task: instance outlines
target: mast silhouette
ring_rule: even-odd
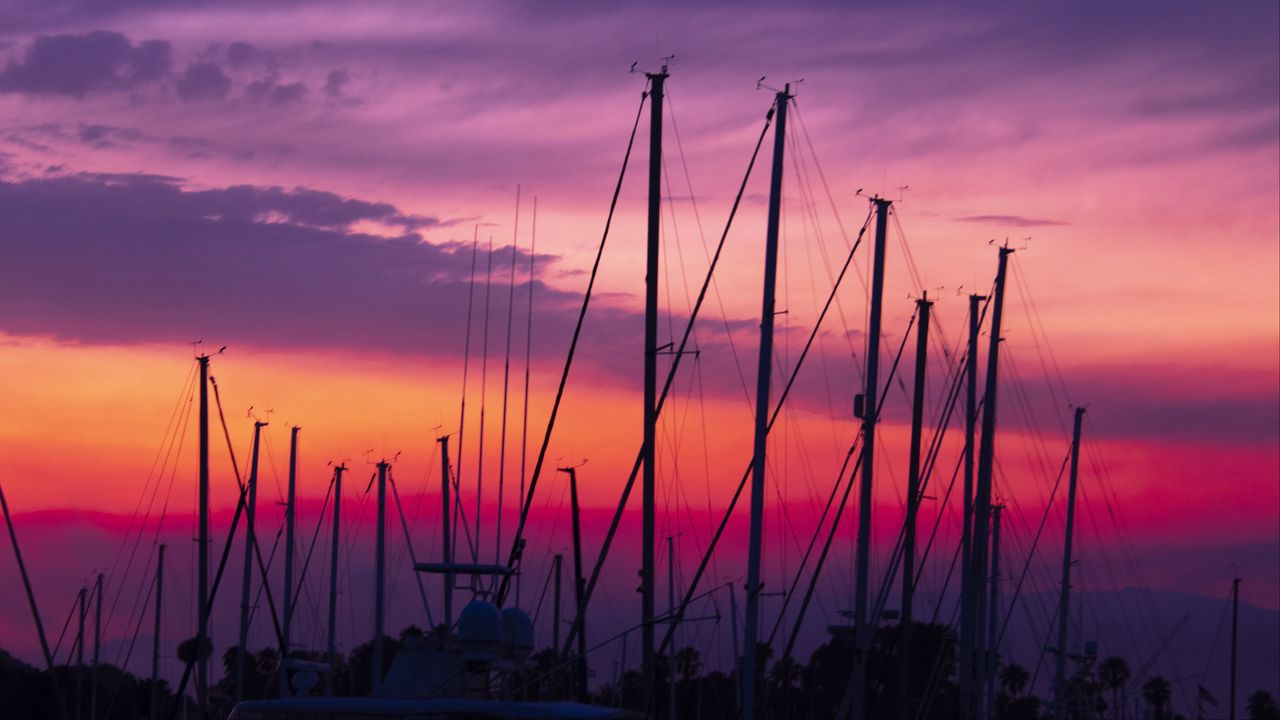
[[[332,519],[332,531],[330,561],[330,577],[329,588],[326,657],[330,668],[325,677],[325,694],[331,696],[334,692],[334,676],[337,665],[336,638],[336,624],[339,554],[342,486],[342,475],[347,469],[346,464],[340,464],[334,468],[333,489],[334,501]]]
[[[1236,720],[1236,699],[1237,677],[1238,643],[1239,597],[1240,578],[1234,578],[1232,586],[1232,635],[1229,692],[1230,697],[1229,704],[1229,720]]]
[[[521,187],[517,185],[516,208],[511,251],[512,257],[510,268],[508,293],[506,339],[504,359],[498,480],[498,495],[494,565],[501,565],[503,513],[503,505],[505,484],[509,387],[510,375],[512,332],[514,314],[515,280]]]
[[[250,617],[250,606],[253,559],[256,540],[255,529],[257,486],[261,429],[268,423],[255,420],[254,427],[252,449],[245,512],[244,560],[238,642],[235,665],[235,679],[234,698],[237,703],[244,698],[245,682],[245,665]]]
[[[983,404],[981,437],[980,441],[974,504],[974,521],[972,555],[970,564],[971,582],[975,628],[973,635],[975,647],[974,662],[975,675],[970,700],[970,716],[975,716],[982,704],[977,696],[982,692],[986,665],[985,654],[986,599],[990,521],[994,455],[999,349],[1007,260],[1014,250],[1001,246],[998,257],[998,269],[995,284]]]
[[[573,542],[575,608],[578,617],[579,629],[577,633],[577,658],[575,666],[574,696],[580,701],[586,701],[588,675],[586,639],[586,620],[585,579],[583,573],[583,554],[581,534],[580,511],[576,467],[565,467],[558,470],[568,475],[570,483],[571,517]],[[559,643],[554,646],[559,650]]]
[[[453,547],[450,526],[451,509],[449,467],[448,434],[437,439],[441,446],[441,489],[442,511],[442,558],[446,568],[443,574],[444,615],[443,634],[443,646],[447,657],[450,650],[453,619],[453,608],[452,604],[454,575],[451,569],[453,561]]]
[[[562,568],[563,558],[562,554],[554,554],[553,559],[553,575],[554,579],[553,598],[553,640],[552,647],[555,653],[560,654],[560,632],[562,613]]]
[[[386,541],[385,537],[386,513],[386,491],[388,462],[381,460],[377,465],[377,517],[375,559],[375,589],[374,628],[375,636],[372,663],[372,694],[375,698],[381,694],[383,671],[383,647],[385,596],[385,579]]]
[[[289,467],[285,517],[286,521],[285,556],[284,572],[282,641],[280,671],[279,675],[281,696],[289,695],[288,675],[284,663],[291,647],[291,627],[293,611],[293,579],[295,544],[296,485],[298,450],[298,435],[301,427],[291,426]]]
[[[78,594],[78,628],[76,646],[77,650],[76,661],[75,706],[75,719],[80,720],[83,716],[83,686],[84,664],[85,628],[86,608],[86,599],[87,588],[82,586]]]
[[[1082,421],[1086,409],[1078,406],[1075,410],[1071,452],[1067,510],[1064,545],[1064,554],[1058,616],[1058,640],[1056,650],[1056,668],[1054,680],[1054,699],[1053,716],[1061,720],[1066,717],[1065,697],[1068,625],[1069,621],[1069,599],[1075,507],[1078,481],[1078,463]]]
[[[98,573],[95,580],[94,639],[90,680],[90,692],[89,715],[90,720],[96,720],[97,711],[99,666],[100,662],[101,634],[103,590],[103,581],[104,577],[102,573]]]
[[[528,296],[526,314],[526,333],[521,433],[520,472],[520,488],[518,502],[519,517],[524,515],[526,479],[527,441],[532,335],[532,324],[534,289],[534,266],[535,260],[538,198],[536,194],[533,199],[531,242],[529,253],[529,267]],[[516,606],[520,606],[522,574],[517,574],[514,582]]]
[[[767,220],[760,339],[758,362],[750,504],[750,520],[744,637],[743,686],[743,717],[749,720],[756,718],[756,665],[759,601],[761,589],[760,572],[762,544],[767,440],[769,420],[777,266],[787,107],[791,97],[788,84],[775,96],[776,122]]]
[[[157,720],[160,716],[160,708],[161,696],[159,690],[159,663],[161,640],[161,630],[164,564],[166,545],[162,543],[158,547],[158,555],[155,579],[155,596],[152,657],[149,714],[150,720]]]
[[[200,377],[199,410],[198,527],[197,613],[196,660],[196,689],[198,716],[205,719],[208,715],[208,661],[206,650],[211,648],[208,629],[209,615],[209,541],[210,522],[209,511],[209,399],[208,395],[210,355],[202,354],[197,357]]]
[[[999,607],[1000,587],[1000,522],[1003,505],[995,505],[992,509],[992,522],[990,598],[988,617],[987,658],[985,669],[985,694],[984,717],[994,717],[994,707],[996,691],[996,669],[998,657],[998,647],[999,633],[997,626],[1000,615]]]
[[[642,708],[651,709],[656,684],[655,649],[655,578],[657,363],[658,343],[657,328],[661,190],[663,102],[665,81],[668,77],[667,66],[663,66],[658,73],[645,73],[650,82],[650,131],[645,296],[643,419],[642,546],[641,590],[642,596]]]
[[[931,303],[926,291],[916,303],[918,316],[911,428],[906,514],[902,566],[902,604],[899,627],[901,636],[898,641],[899,674],[898,689],[899,714],[903,717],[913,717],[910,691],[913,607],[915,576],[915,551],[921,478],[921,451],[927,367],[927,352]]]
[[[35,598],[31,583],[20,548],[2,485],[0,485],[0,509],[2,509],[15,558],[23,584],[24,589],[33,618],[44,659],[58,708],[59,716],[65,718],[67,714],[64,697],[61,689],[61,685],[53,671],[54,666],[43,624]]]
[[[975,486],[976,456],[977,391],[978,385],[977,375],[980,325],[980,303],[987,298],[976,294],[969,294],[968,350],[966,360],[966,387],[963,501],[961,593],[959,679],[960,708],[972,709],[973,657],[975,648],[974,635],[976,629],[972,574],[969,570],[972,560],[973,504]]]
[[[876,219],[873,260],[873,271],[864,393],[862,397],[863,443],[860,472],[859,505],[859,521],[856,540],[854,630],[855,634],[853,666],[849,697],[852,703],[851,716],[856,720],[865,717],[866,666],[872,631],[868,623],[869,576],[875,439],[877,420],[882,303],[883,298],[887,220],[892,202],[875,196]]]

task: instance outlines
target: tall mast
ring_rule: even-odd
[[[83,716],[83,686],[85,631],[86,605],[86,599],[87,588],[81,587],[78,596],[78,620],[76,668],[75,713],[76,720],[80,720]]]
[[[36,629],[42,652],[58,708],[59,717],[66,717],[65,699],[56,675],[53,671],[54,666],[43,624],[23,557],[21,553],[16,533],[2,486],[0,486],[0,509],[3,513],[17,564]]]
[[[643,420],[642,537],[641,591],[642,595],[642,703],[647,712],[651,710],[656,679],[654,651],[655,637],[655,572],[657,372],[657,331],[662,149],[662,133],[664,86],[668,73],[665,64],[658,73],[646,73],[650,83],[650,134],[645,296]]]
[[[742,654],[740,653],[738,631],[739,626],[735,583],[729,583],[727,587],[729,593],[732,635],[732,641],[735,688],[735,703],[737,707],[741,707],[743,702],[742,697],[742,679],[743,675],[742,668]]]
[[[583,558],[581,534],[579,497],[575,467],[566,467],[559,470],[568,474],[570,483],[571,515],[573,541],[575,590],[575,605],[578,624],[576,674],[574,686],[576,699],[584,702],[587,694],[588,669],[586,652],[585,623],[585,579],[583,575]]]
[[[872,632],[868,622],[868,601],[875,437],[877,421],[877,405],[882,305],[884,282],[887,221],[892,201],[877,197],[873,199],[877,213],[874,246],[873,270],[866,364],[865,387],[862,410],[863,430],[863,448],[861,460],[859,498],[859,522],[856,540],[855,577],[855,606],[854,610],[855,642],[852,680],[850,689],[852,702],[852,718],[865,717],[865,699],[866,665]]]
[[[968,349],[965,368],[966,376],[966,399],[964,461],[962,547],[960,647],[959,670],[960,708],[972,711],[973,655],[975,648],[974,636],[975,628],[972,575],[969,570],[972,557],[973,503],[975,479],[977,404],[977,371],[980,325],[980,305],[985,296],[969,294],[969,316]]]
[[[100,572],[95,579],[94,639],[90,688],[89,719],[95,720],[96,716],[98,692],[98,679],[100,659],[103,586],[104,575]]]
[[[975,629],[973,634],[975,646],[974,661],[975,677],[972,688],[975,696],[982,691],[985,652],[986,598],[990,517],[993,474],[999,349],[1007,259],[1013,250],[1003,246],[999,251],[997,275],[995,285],[983,402],[982,427],[979,451],[974,506],[974,527],[972,532],[971,583],[971,594],[974,604]],[[976,712],[980,706],[976,698],[971,698],[972,708]]]
[[[198,532],[197,609],[196,674],[195,683],[199,718],[208,717],[208,661],[206,650],[210,647],[208,623],[209,572],[210,491],[209,458],[209,409],[208,386],[210,356],[203,354],[197,357],[200,377],[199,409]]]
[[[673,637],[668,654],[669,685],[668,700],[668,720],[676,720],[677,716],[677,670],[675,660],[677,644]],[[668,562],[668,593],[669,621],[674,623],[676,614],[676,593],[674,536],[667,536]]]
[[[921,477],[921,451],[927,363],[927,351],[931,302],[927,298],[927,291],[917,302],[918,319],[907,496],[902,575],[903,584],[898,647],[899,670],[898,691],[899,714],[903,717],[912,717],[910,680],[911,676],[911,642],[915,572],[915,551]]]
[[[372,661],[372,694],[375,698],[381,694],[383,671],[383,647],[385,596],[385,565],[386,485],[389,463],[382,459],[377,465],[377,517],[375,559],[375,566],[374,651]]]
[[[992,507],[991,578],[986,662],[985,671],[984,717],[994,717],[994,711],[999,632],[998,628],[1000,587],[1000,519],[1004,505],[996,505]]]
[[[496,522],[495,565],[501,565],[503,510],[507,440],[507,426],[512,334],[514,311],[515,278],[518,236],[521,186],[517,185],[516,208],[511,252],[512,260],[510,265],[506,341],[504,360],[498,481],[498,501]]]
[[[293,580],[295,545],[296,501],[296,484],[298,453],[298,435],[301,428],[294,425],[291,429],[287,495],[286,504],[286,533],[283,601],[284,605],[282,634],[283,638],[282,652],[286,657],[289,652],[291,644],[291,626],[293,611]],[[282,657],[280,678],[282,695],[288,695],[288,673],[283,670],[285,657]]]
[[[745,612],[742,709],[744,719],[756,719],[756,663],[759,605],[767,440],[772,366],[777,264],[787,109],[790,98],[789,84],[775,96],[776,120],[766,234],[760,341],[758,362],[750,506],[750,527]]]
[[[160,708],[161,696],[159,690],[159,663],[161,640],[161,629],[164,561],[166,544],[159,544],[155,580],[155,598],[150,697],[149,710],[149,716],[151,720],[158,720],[160,716]]]
[[[252,570],[252,563],[254,548],[256,542],[255,529],[256,501],[261,428],[268,424],[257,420],[254,425],[252,450],[245,511],[245,548],[239,628],[239,636],[235,667],[235,702],[241,701],[245,694],[245,671],[250,613]]]
[[[334,471],[332,530],[327,634],[326,658],[330,668],[325,677],[325,695],[332,695],[334,691],[334,675],[337,665],[336,640],[336,625],[339,553],[342,486],[342,475],[347,469],[345,464],[339,464]]]
[[[555,653],[560,653],[560,632],[562,613],[562,568],[563,556],[556,553],[553,557],[553,575],[554,579],[553,598],[553,640],[552,647]]]
[[[1066,717],[1065,696],[1067,649],[1067,638],[1069,618],[1069,598],[1075,507],[1078,477],[1079,448],[1081,435],[1082,419],[1085,411],[1084,407],[1077,407],[1075,411],[1071,452],[1063,567],[1058,616],[1058,641],[1056,649],[1056,669],[1054,681],[1054,691],[1053,716],[1060,720]]]
[[[1238,646],[1239,593],[1241,578],[1234,578],[1232,586],[1232,635],[1229,692],[1229,720],[1236,720],[1236,701]]]
[[[487,398],[487,372],[490,308],[493,255],[493,237],[491,233],[488,243],[488,258],[485,285],[484,317],[482,347],[481,388],[480,411],[478,434],[476,492],[475,539],[472,549],[472,563],[479,563],[482,541],[482,507],[483,483],[486,408]]]
[[[531,236],[531,243],[529,253],[529,269],[524,376],[524,388],[522,408],[520,467],[520,488],[518,500],[519,515],[523,518],[526,483],[527,438],[528,422],[531,354],[534,280],[534,269],[536,245],[536,230],[538,198],[535,194],[533,201]],[[517,574],[514,581],[515,589],[516,606],[520,606],[522,574]]]
[[[441,488],[442,510],[442,559],[448,569],[453,563],[452,539],[450,527],[451,507],[450,492],[448,435],[438,438],[441,445]],[[451,645],[452,611],[452,596],[454,576],[451,570],[446,569],[443,575],[444,610],[443,645],[447,657]]]

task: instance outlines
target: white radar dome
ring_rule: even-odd
[[[504,655],[511,659],[526,659],[532,654],[534,647],[534,626],[530,617],[524,610],[514,607],[502,609],[501,614],[503,635]]]
[[[503,638],[503,618],[499,610],[491,603],[477,599],[469,603],[461,612],[458,622],[458,639],[465,655],[469,659],[483,660],[497,657],[501,647]]]

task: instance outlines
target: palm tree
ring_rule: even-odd
[[[1268,691],[1258,690],[1249,696],[1246,707],[1251,720],[1280,720],[1280,706],[1277,701]]]
[[[1153,708],[1153,716],[1158,720],[1162,720],[1165,716],[1165,706],[1171,698],[1171,687],[1168,681],[1161,676],[1154,676],[1143,684],[1141,690],[1143,698]]]
[[[1098,670],[1098,676],[1104,686],[1112,691],[1112,706],[1114,710],[1113,716],[1118,719],[1121,713],[1120,692],[1125,686],[1131,677],[1131,672],[1125,660],[1118,656],[1111,656],[1102,661]]]
[[[1028,671],[1022,666],[1015,663],[1009,663],[1002,668],[999,675],[999,679],[1002,687],[1010,697],[1017,697],[1025,689],[1030,677]]]

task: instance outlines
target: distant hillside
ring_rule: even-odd
[[[1155,659],[1147,675],[1161,674],[1174,686],[1174,707],[1190,717],[1200,684],[1218,699],[1221,709],[1227,706],[1230,644],[1230,608],[1225,591],[1220,597],[1132,588],[1116,591],[1072,593],[1070,652],[1081,652],[1085,641],[1096,640],[1100,659],[1115,654],[1124,657],[1136,675],[1168,638],[1168,645]],[[1238,704],[1242,709],[1247,695],[1260,688],[1280,697],[1280,612],[1240,603]],[[1026,596],[1012,617],[1003,650],[1005,657],[1034,671],[1038,659],[1044,658],[1033,690],[1047,698],[1053,660],[1044,651],[1048,619],[1054,615],[1059,595],[1046,592]],[[1056,642],[1056,623],[1048,641],[1049,646]]]

